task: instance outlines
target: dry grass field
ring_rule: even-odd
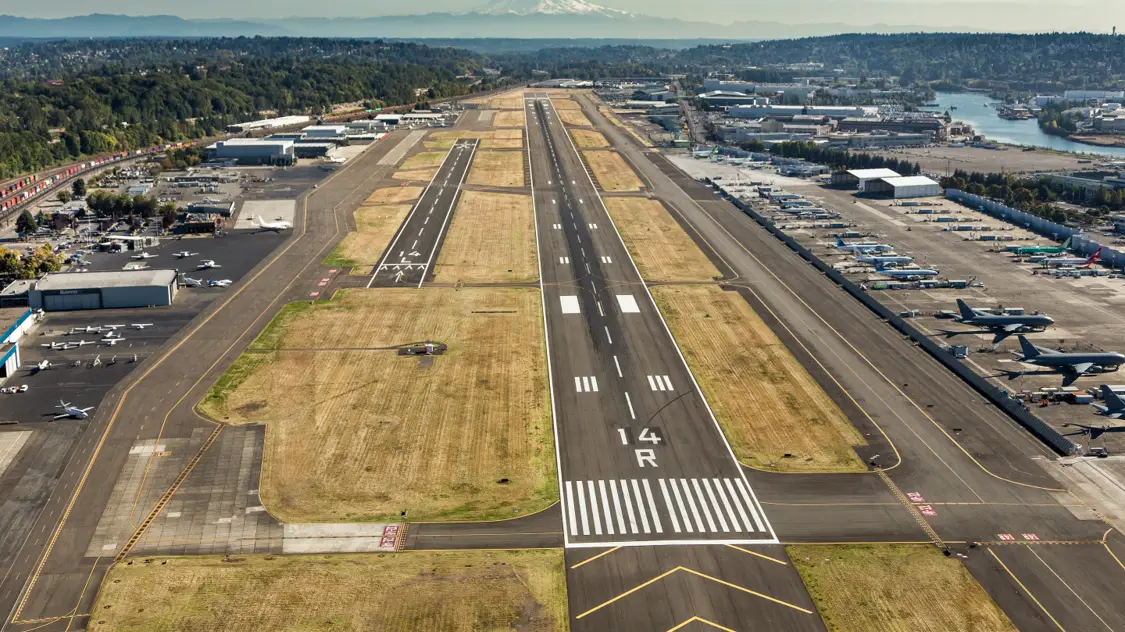
[[[562,632],[568,629],[564,560],[562,550],[495,551],[411,552],[377,555],[250,555],[231,558],[204,556],[139,559],[113,565],[99,591],[87,629],[102,632],[148,631],[205,632],[220,630],[236,632],[265,630],[413,632],[419,630],[474,632],[481,630],[525,630],[531,632]]]
[[[505,110],[497,112],[494,116],[492,122],[492,127],[497,128],[513,127],[522,128],[525,126],[525,114],[522,108],[519,110]]]
[[[674,282],[685,281],[711,281],[721,274],[658,200],[632,197],[606,197],[604,202],[622,236],[644,279],[654,281]]]
[[[400,205],[372,205],[362,206],[355,210],[354,214],[357,230],[347,234],[344,238],[324,261],[324,265],[330,266],[351,267],[351,274],[368,275],[371,271],[371,267],[377,265],[383,252],[412,207],[409,203]]]
[[[501,151],[479,150],[474,155],[473,162],[466,180],[466,184],[495,187],[521,187],[525,186],[524,175],[525,158],[522,151]]]
[[[454,283],[459,280],[473,283],[496,282],[527,282],[535,280],[538,276],[534,221],[530,195],[488,193],[473,191],[463,191],[436,265],[434,281],[440,283]]]
[[[865,471],[864,465],[850,447],[865,442],[834,403],[739,294],[711,286],[657,286],[651,291],[738,458],[751,467],[774,471]]]
[[[227,423],[267,422],[261,481],[261,500],[279,520],[290,522],[342,522],[399,519],[402,511],[411,520],[483,520],[513,517],[539,511],[558,499],[539,290],[528,288],[424,288],[339,291],[333,301],[301,302],[288,305],[219,381],[199,406],[202,412]],[[449,345],[447,353],[424,360],[398,355],[392,347],[429,339]]]
[[[404,202],[411,202],[420,197],[423,191],[424,187],[416,186],[401,186],[397,187],[388,187],[378,189],[371,194],[364,203],[364,205],[389,204],[398,204]]]
[[[491,99],[488,105],[488,109],[503,110],[522,110],[525,106],[522,94],[515,94],[510,96],[506,95],[502,95]]]
[[[640,180],[623,158],[617,152],[606,150],[589,150],[582,152],[596,179],[605,192],[638,191],[642,185]]]
[[[610,146],[607,140],[600,132],[591,130],[579,129],[571,129],[570,133],[577,146],[582,149],[595,148],[605,148]]]
[[[446,158],[449,152],[437,151],[425,152],[418,153],[408,158],[399,165],[399,169],[405,171],[421,169],[425,169],[438,168]]]
[[[613,114],[610,108],[603,106],[598,106],[598,112],[603,116],[612,124],[623,129],[635,138],[638,142],[647,147],[653,147],[653,143],[648,139],[646,135],[639,134],[633,127],[622,122],[617,116]]]
[[[790,558],[800,573],[829,631],[834,632],[945,632],[950,631],[997,632],[1014,632],[1016,628],[990,597],[956,558],[947,558],[936,547],[925,545],[876,545],[820,546],[787,546]]]
[[[581,110],[581,105],[573,99],[565,97],[552,97],[551,100],[552,105],[558,110]]]
[[[411,182],[427,182],[431,180],[438,170],[436,167],[429,169],[416,169],[397,171],[391,177],[396,180]]]
[[[590,127],[593,125],[586,116],[579,109],[555,109],[560,119],[565,125]]]
[[[508,129],[482,130],[445,130],[432,132],[429,139],[425,142],[426,148],[433,148],[437,146],[451,147],[455,140],[465,138],[479,138],[481,142],[478,149],[521,149],[523,145],[523,128],[510,128]]]

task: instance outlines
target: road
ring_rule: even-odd
[[[472,163],[479,141],[475,139],[466,139],[455,143],[392,240],[366,287],[390,287],[400,285],[420,287],[426,277],[432,278],[433,264],[460,195],[461,186]]]
[[[770,620],[776,629],[823,629],[797,574],[786,561],[765,515],[622,242],[579,155],[549,99],[533,95],[527,101],[527,127],[542,282],[561,495],[560,511],[567,556],[572,630],[668,629],[697,616],[738,628]],[[645,588],[644,598],[625,599],[623,593],[641,585]]]
[[[179,437],[189,441],[200,427],[206,440],[193,443],[201,458],[222,428],[194,414],[192,406],[212,383],[204,380],[226,369],[284,303],[306,297],[321,273],[317,265],[343,235],[350,212],[373,192],[376,181],[394,167],[378,160],[407,136],[401,132],[391,135],[335,173],[318,188],[299,197],[295,228],[287,242],[231,288],[226,298],[213,303],[127,381],[109,393],[70,455],[59,483],[0,582],[0,609],[6,614],[2,629],[64,630],[84,627],[99,581],[115,556],[127,551],[130,534],[124,532],[117,546],[100,557],[87,557],[87,549],[130,450],[143,441],[171,443]],[[159,469],[157,460],[170,456],[152,452],[134,501],[130,521],[138,533],[151,519],[183,479],[171,480],[172,488],[156,483],[150,475]],[[197,460],[186,459],[185,478]]]

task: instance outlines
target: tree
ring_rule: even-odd
[[[26,235],[35,231],[37,226],[36,220],[27,209],[24,209],[16,220],[16,230],[18,234],[26,236]]]
[[[72,192],[64,189],[59,191],[56,196],[59,202],[65,204],[70,202],[73,198]]]
[[[72,186],[73,198],[84,198],[87,192],[86,181],[82,178],[77,178],[74,182]]]

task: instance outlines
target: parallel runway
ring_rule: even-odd
[[[219,427],[195,414],[192,408],[217,376],[230,365],[284,303],[307,297],[322,273],[317,265],[345,233],[348,214],[372,193],[378,180],[394,167],[377,164],[380,157],[402,140],[404,133],[393,133],[299,199],[296,226],[286,243],[219,298],[127,380],[111,391],[69,455],[60,479],[26,539],[17,545],[17,555],[0,576],[0,610],[5,614],[0,630],[80,630],[86,623],[99,584],[117,550],[93,559],[85,554],[131,447],[139,442],[191,437],[196,429],[205,428],[209,434]],[[146,478],[136,495],[132,523],[139,528],[154,509],[152,502],[166,492]],[[130,534],[124,533],[117,548],[124,546]],[[153,472],[159,466],[150,461]]]
[[[433,264],[460,195],[460,188],[471,165],[479,140],[466,138],[455,143],[392,240],[366,287],[391,287],[400,285],[420,287],[425,278],[432,277]]]
[[[737,629],[766,625],[764,629],[823,630],[797,573],[789,565],[761,508],[619,237],[577,152],[548,98],[533,96],[527,100],[527,128],[541,269],[561,491],[560,507],[568,568],[567,576],[572,630],[666,630],[696,618]]]

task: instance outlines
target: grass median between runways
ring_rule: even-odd
[[[563,123],[570,126],[577,126],[590,127],[593,125],[580,109],[556,109],[556,112]]]
[[[632,197],[605,197],[604,202],[609,211],[644,279],[655,281],[675,282],[684,281],[710,281],[721,274],[658,200]]]
[[[578,147],[582,149],[593,148],[605,148],[609,146],[607,139],[599,132],[590,130],[580,129],[571,129],[569,131]]]
[[[497,282],[527,282],[535,280],[538,276],[534,221],[530,196],[526,195],[464,191],[461,195],[436,265],[434,282],[454,284],[457,280],[476,283]]]
[[[741,296],[714,286],[656,286],[651,291],[739,460],[751,466],[766,470],[791,472],[812,471],[865,471],[865,467],[850,447],[866,443],[841,411]]]
[[[423,630],[471,632],[482,630],[526,630],[532,632],[562,632],[568,629],[564,560],[561,550],[514,551],[497,550],[449,552],[417,551],[377,555],[302,555],[282,556],[250,555],[228,558],[205,556],[134,559],[114,565],[102,582],[87,629],[107,632],[146,631],[209,632],[216,630],[245,631],[272,630],[413,632]]]
[[[432,132],[425,143],[427,149],[450,148],[456,140],[476,138],[480,140],[479,149],[520,149],[523,145],[523,128],[506,128],[504,129],[482,130],[444,130]]]
[[[531,288],[342,289],[332,301],[288,305],[234,365],[198,408],[225,423],[266,422],[266,435],[260,487],[262,502],[284,522],[344,522],[400,519],[404,510],[408,520],[482,520],[514,517],[539,511],[558,499],[539,291]],[[426,359],[399,355],[389,347],[427,340],[448,344],[447,353]]]
[[[497,151],[481,150],[474,153],[473,162],[466,180],[466,184],[493,187],[524,187],[524,155],[522,151]]]
[[[323,265],[330,266],[351,267],[351,274],[364,275],[371,273],[371,267],[377,265],[384,251],[413,206],[407,203],[398,205],[367,205],[359,207],[354,212],[356,231],[348,233],[325,260]]]
[[[789,555],[804,581],[829,631],[836,632],[945,632],[949,631],[1008,632],[1016,629],[1007,617],[958,560],[945,557],[936,547],[923,545],[864,545],[830,546],[799,545],[787,547]]]
[[[514,127],[523,128],[525,124],[525,115],[522,108],[517,110],[505,110],[497,112],[493,117],[492,123],[492,127],[497,128]]]
[[[398,186],[396,187],[386,187],[375,190],[365,201],[363,205],[394,204],[413,201],[420,197],[424,188],[420,186]]]
[[[552,97],[551,100],[552,105],[558,110],[577,110],[581,109],[581,105],[576,101],[570,98],[562,97]]]
[[[608,150],[591,150],[582,152],[596,179],[604,191],[611,192],[638,191],[642,185],[641,181],[622,157],[616,152]]]

